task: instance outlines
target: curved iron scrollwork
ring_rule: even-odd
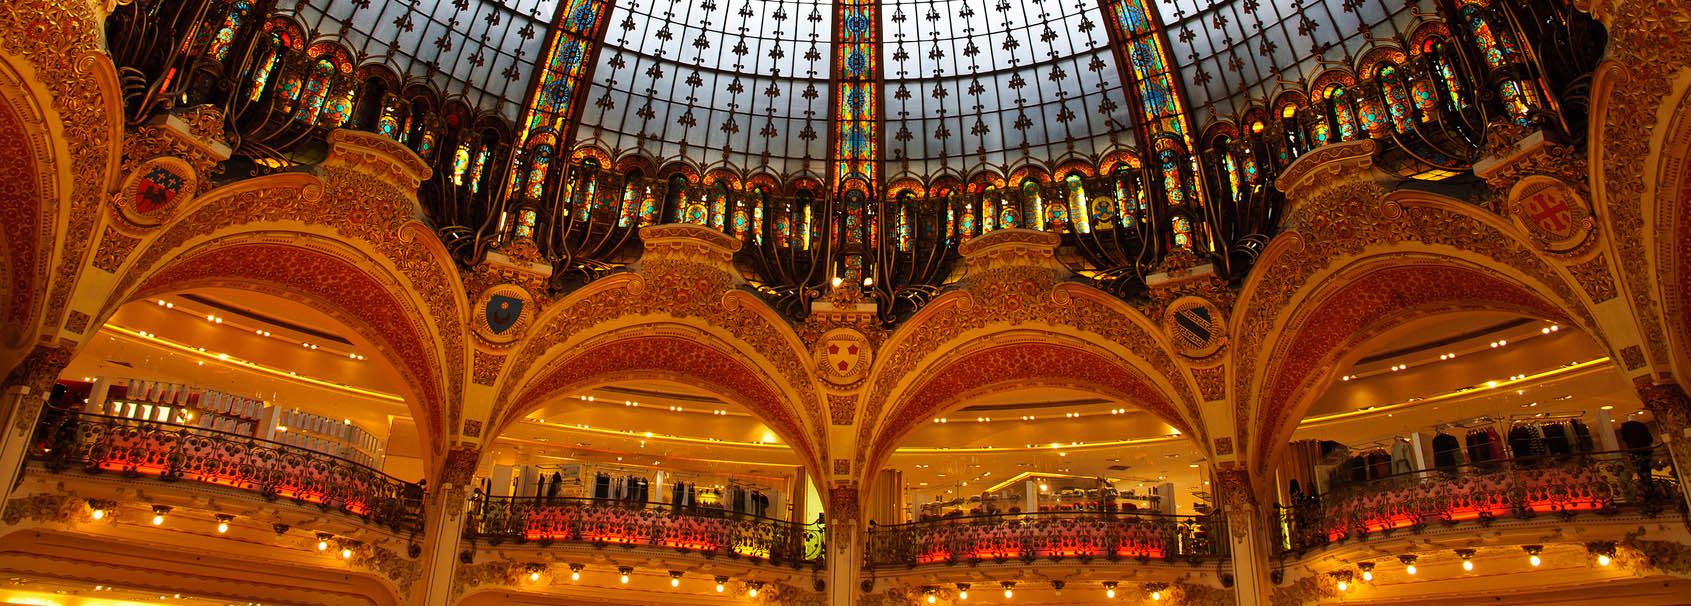
[[[75,467],[91,474],[113,472],[134,478],[149,476],[168,482],[187,481],[214,484],[257,493],[265,499],[287,498],[299,504],[311,503],[323,510],[340,511],[402,531],[421,531],[422,490],[416,485],[404,482],[373,469],[335,456],[242,435],[180,425],[82,413],[65,413],[40,424],[31,456],[44,462],[48,470],[57,473]]]
[[[1281,508],[1276,528],[1280,550],[1302,551],[1369,534],[1405,529],[1417,532],[1431,523],[1450,525],[1472,520],[1486,526],[1500,518],[1530,519],[1539,515],[1557,515],[1566,519],[1585,512],[1609,515],[1629,510],[1653,516],[1666,511],[1686,511],[1686,505],[1664,448],[1545,457],[1526,457],[1403,473],[1368,482],[1343,486],[1326,495]]]
[[[1007,514],[951,518],[887,526],[872,526],[868,531],[864,567],[968,563],[1017,560],[1031,562],[1043,557],[1055,561],[1068,558],[1117,560],[1130,557],[1145,562],[1155,559],[1196,563],[1227,556],[1225,520],[1218,516],[1176,516],[1122,512],[1043,512],[1027,514]]]
[[[824,527],[819,523],[807,525],[707,507],[679,507],[658,503],[632,503],[610,500],[555,497],[479,497],[473,508],[474,515],[465,528],[466,538],[485,540],[495,545],[506,541],[550,543],[559,541],[608,546],[665,548],[712,557],[719,555],[797,568],[808,565],[820,569],[823,565]]]

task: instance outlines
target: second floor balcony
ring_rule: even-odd
[[[795,568],[824,566],[824,525],[819,522],[809,525],[704,506],[691,507],[610,499],[559,497],[483,497],[472,506],[472,518],[465,528],[465,537],[495,545],[507,542],[551,544],[573,543],[602,548],[616,546],[624,549],[651,548],[711,558],[720,556]]]
[[[965,516],[886,526],[873,526],[868,530],[864,566],[869,567],[915,567],[921,565],[1019,561],[1030,563],[1040,559],[1055,561],[1067,559],[1139,560],[1142,564],[1153,560],[1199,562],[1227,557],[1225,521],[1219,516],[1185,516],[1150,514],[1131,511],[1043,511],[1039,512]]]
[[[256,494],[268,500],[283,499],[343,513],[399,531],[421,531],[423,489],[361,464],[332,455],[244,435],[184,425],[88,413],[53,411],[43,417],[30,455],[54,473],[77,470],[90,474],[118,474],[132,478],[155,478],[164,482],[192,482],[216,485]]]
[[[1351,539],[1362,540],[1373,534],[1406,530],[1417,534],[1434,525],[1452,527],[1468,522],[1488,526],[1501,519],[1530,520],[1544,515],[1563,520],[1590,514],[1608,516],[1629,513],[1652,517],[1667,512],[1682,513],[1687,509],[1665,446],[1632,450],[1492,460],[1396,474],[1374,480],[1338,486],[1321,496],[1296,498],[1290,506],[1281,507],[1275,526],[1280,549],[1291,552],[1304,552]]]

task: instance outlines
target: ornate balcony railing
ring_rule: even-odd
[[[89,474],[114,472],[130,478],[153,477],[166,482],[189,481],[223,486],[256,493],[266,499],[286,498],[300,504],[312,504],[325,511],[336,510],[401,531],[421,531],[422,490],[417,486],[340,457],[237,434],[160,422],[140,421],[118,417],[72,412],[44,416],[30,454],[54,474],[76,467]]]
[[[1055,561],[1068,558],[1117,560],[1130,557],[1145,562],[1155,559],[1195,562],[1227,556],[1225,521],[1220,516],[1176,516],[1122,512],[1040,512],[1024,514],[1004,514],[942,519],[887,526],[872,526],[868,532],[864,566],[871,567],[1018,561],[1030,563],[1043,557]]]
[[[1352,538],[1404,529],[1417,532],[1434,523],[1452,526],[1469,520],[1486,526],[1501,518],[1528,519],[1542,515],[1555,515],[1566,519],[1582,513],[1613,515],[1627,510],[1654,516],[1667,511],[1684,512],[1686,505],[1671,468],[1665,448],[1569,455],[1516,458],[1398,474],[1367,482],[1345,485],[1325,495],[1280,509],[1276,527],[1279,548],[1296,553]]]
[[[807,525],[707,507],[678,507],[660,503],[632,503],[610,500],[554,497],[481,497],[473,508],[474,516],[465,527],[465,537],[497,545],[506,541],[542,543],[568,542],[607,546],[664,548],[711,557],[719,555],[794,567],[823,565],[823,526],[819,523]]]

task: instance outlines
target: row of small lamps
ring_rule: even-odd
[[[91,518],[97,522],[111,516],[116,506],[114,502],[91,499],[87,501]],[[150,521],[153,526],[162,526],[173,508],[167,505],[155,505],[151,506],[152,516]],[[216,522],[215,530],[219,534],[226,534],[235,518],[235,515],[219,513],[213,515]],[[315,548],[319,551],[328,551],[336,537],[332,534],[320,532],[315,534],[318,541]],[[350,541],[342,540],[339,554],[342,559],[350,559],[354,554]],[[288,525],[278,523],[272,525],[279,537],[290,529]]]
[[[1595,556],[1596,563],[1602,567],[1609,567],[1613,562],[1615,543],[1606,541],[1588,544],[1587,550]],[[1542,565],[1542,545],[1526,545],[1521,548],[1527,554],[1529,565],[1536,568]],[[1336,586],[1339,591],[1347,591],[1354,576],[1350,570],[1341,570],[1330,573],[1336,581]],[[1475,565],[1472,559],[1477,550],[1464,548],[1452,550],[1461,560],[1464,571],[1474,571]],[[1399,555],[1398,560],[1404,565],[1404,572],[1413,577],[1418,571],[1416,565],[1419,555]],[[1374,562],[1359,562],[1357,566],[1362,581],[1368,582],[1373,580]]]
[[[1168,587],[1168,583],[1146,583],[1143,587],[1152,600],[1159,601],[1163,599],[1164,593]],[[1117,597],[1118,581],[1105,581],[1100,583],[1105,590],[1106,597],[1112,599]],[[972,586],[968,583],[955,583],[956,597],[959,601],[968,599],[969,595],[968,591]],[[1013,599],[1016,581],[1004,581],[999,583],[1005,599]],[[923,589],[925,600],[928,604],[935,604],[938,600],[939,588],[929,587]],[[1065,584],[1062,580],[1051,581],[1052,588],[1060,594]]]
[[[531,563],[526,565],[527,577],[530,582],[538,582],[546,571],[547,565],[538,563]],[[579,581],[586,566],[578,563],[569,563],[570,581]],[[630,584],[633,567],[622,566],[617,568],[620,584]],[[714,576],[715,591],[719,593],[726,591],[730,576]],[[761,582],[750,581],[746,583],[748,597],[756,597],[763,586]],[[679,587],[683,572],[673,570],[668,571],[670,587]]]

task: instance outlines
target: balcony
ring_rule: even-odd
[[[41,462],[49,472],[60,473],[75,467],[88,474],[118,473],[127,478],[154,478],[163,482],[199,482],[257,494],[266,500],[287,499],[299,505],[313,505],[323,511],[336,511],[403,532],[421,532],[422,489],[360,464],[331,455],[238,434],[160,422],[143,421],[96,414],[61,412],[44,416],[31,449],[31,458]]]
[[[640,548],[667,549],[708,558],[723,556],[756,563],[793,567],[823,568],[823,526],[819,523],[807,525],[708,507],[680,507],[659,503],[643,503],[612,500],[556,497],[482,497],[474,504],[473,517],[466,526],[465,537],[495,545],[509,541],[521,543],[536,542],[545,545],[561,542],[589,545],[595,548],[615,546],[630,550]]]
[[[1667,512],[1683,513],[1687,507],[1672,471],[1666,447],[1650,449],[1555,456],[1524,457],[1397,474],[1371,481],[1344,485],[1327,494],[1281,508],[1276,528],[1279,547],[1284,551],[1301,553],[1351,539],[1363,540],[1376,533],[1388,534],[1404,528],[1417,535],[1435,524],[1450,528],[1470,521],[1486,527],[1502,519],[1531,520],[1540,516],[1554,516],[1563,522],[1580,515],[1612,516],[1626,512],[1651,517]]]
[[[1217,516],[1178,516],[1109,511],[1045,512],[981,515],[872,527],[868,531],[864,567],[915,567],[920,565],[1019,561],[1029,563],[1041,558],[1057,561],[1072,559],[1083,561],[1099,558],[1111,561],[1129,558],[1145,563],[1155,560],[1198,562],[1227,557],[1224,520]]]

